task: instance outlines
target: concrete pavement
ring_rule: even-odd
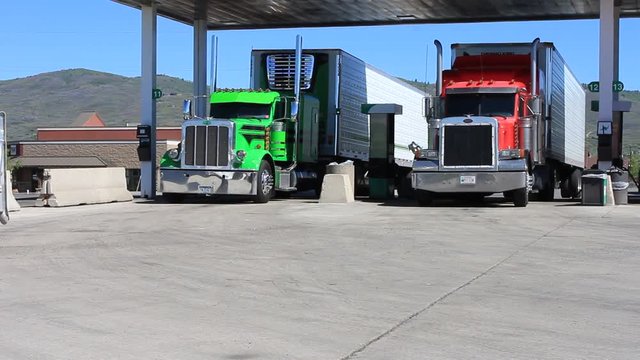
[[[12,215],[11,223],[0,230],[0,357],[11,359],[451,359],[472,358],[627,359],[640,357],[640,238],[640,209],[637,205],[612,207],[581,207],[568,202],[532,203],[522,210],[493,200],[483,206],[441,204],[433,208],[417,208],[401,202],[386,203],[318,204],[307,199],[289,199],[262,204],[197,201],[185,204],[168,204],[142,201],[68,208],[26,208]]]

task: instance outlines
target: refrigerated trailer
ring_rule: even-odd
[[[369,119],[361,110],[362,104],[383,103],[396,103],[403,106],[403,114],[396,116],[394,157],[396,176],[401,187],[403,179],[407,179],[404,187],[410,190],[409,175],[414,157],[407,145],[412,142],[426,145],[427,125],[423,114],[424,92],[367,64],[349,53],[338,49],[322,49],[302,50],[300,44],[296,50],[253,50],[251,54],[251,89],[222,89],[212,93],[210,99],[210,115],[207,119],[195,118],[184,121],[181,149],[166,153],[161,164],[161,190],[168,200],[179,200],[184,194],[229,195],[251,195],[256,202],[266,202],[277,192],[287,192],[312,189],[319,191],[327,164],[337,161],[353,160],[355,167],[356,190],[364,186],[369,157]]]
[[[428,205],[437,194],[469,193],[481,196],[501,192],[517,206],[527,206],[529,191],[537,191],[541,199],[549,201],[554,198],[554,190],[558,184],[563,197],[576,197],[581,189],[581,173],[584,168],[585,142],[585,92],[553,44],[536,39],[533,43],[454,44],[451,48],[451,70],[442,70],[442,46],[437,40],[438,62],[436,97],[428,100],[429,147],[418,154],[412,171],[412,185],[421,204]]]

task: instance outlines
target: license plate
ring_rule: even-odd
[[[476,183],[476,176],[472,176],[466,175],[468,176],[460,176],[460,184],[463,185],[475,185]]]
[[[202,185],[198,186],[198,192],[202,194],[212,194],[213,192],[213,186],[205,186]]]

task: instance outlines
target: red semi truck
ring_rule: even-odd
[[[416,156],[411,176],[417,199],[422,206],[429,205],[435,196],[466,193],[479,197],[501,192],[518,207],[526,207],[530,191],[537,191],[543,201],[553,200],[555,187],[559,186],[562,197],[577,197],[581,190],[581,176],[584,165],[585,137],[585,92],[552,43],[541,42],[537,39],[531,43],[456,44],[451,47],[452,61],[451,70],[442,70],[442,45],[437,40],[438,60],[436,96],[426,99],[428,125],[428,149],[413,149]]]

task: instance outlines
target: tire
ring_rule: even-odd
[[[273,171],[268,161],[262,159],[257,175],[257,188],[256,190],[257,192],[253,199],[254,202],[259,203],[266,203],[274,196],[275,192]]]
[[[582,172],[580,169],[576,168],[571,172],[569,179],[569,193],[570,197],[574,199],[579,197],[582,190]]]
[[[528,203],[528,190],[525,186],[525,188],[517,189],[512,191],[512,200],[515,207],[526,207]]]
[[[571,198],[572,196],[572,194],[569,188],[570,184],[568,179],[561,183],[560,192],[562,198]]]
[[[555,176],[554,169],[550,167],[549,171],[547,181],[543,189],[539,190],[539,194],[540,200],[546,202],[550,202],[554,200],[555,184]]]
[[[414,198],[414,190],[411,183],[411,174],[410,172],[405,175],[400,174],[398,180],[397,190],[399,198],[410,199]]]
[[[169,203],[182,203],[184,200],[185,196],[184,194],[176,193],[163,193],[162,195],[162,199]]]
[[[420,206],[429,206],[432,204],[433,200],[433,194],[427,191],[421,190],[416,190],[415,192],[415,196]]]

